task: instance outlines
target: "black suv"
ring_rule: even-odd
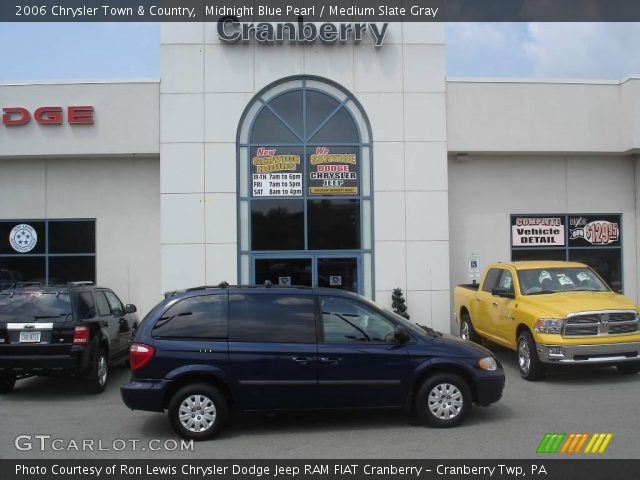
[[[0,393],[7,393],[12,389],[17,379],[33,376],[64,375],[76,375],[84,378],[89,392],[98,393],[104,391],[109,377],[110,366],[127,360],[128,348],[138,323],[135,306],[129,304],[125,306],[112,290],[95,286],[92,282],[73,282],[63,286],[17,286],[0,291]]]
[[[340,408],[404,407],[432,426],[445,427],[457,425],[466,417],[473,403],[484,406],[500,400],[505,378],[499,362],[483,347],[412,323],[358,295],[340,290],[302,287],[225,287],[200,287],[170,294],[145,317],[131,346],[130,363],[134,378],[120,389],[124,402],[131,409],[163,412],[168,409],[169,420],[177,433],[185,438],[204,439],[213,435],[221,428],[230,409],[241,411]]]

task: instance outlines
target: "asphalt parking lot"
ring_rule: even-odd
[[[236,416],[216,440],[193,444],[193,451],[150,450],[148,440],[157,439],[152,448],[160,448],[165,439],[176,439],[164,414],[129,411],[120,400],[119,386],[128,381],[129,373],[124,369],[114,370],[107,391],[100,395],[88,395],[79,381],[73,379],[33,378],[18,382],[13,392],[0,398],[0,458],[207,458],[252,458],[259,459],[284,458],[536,458],[536,447],[546,432],[610,432],[614,435],[605,453],[597,458],[639,458],[640,375],[623,376],[610,367],[573,369],[554,372],[543,381],[535,383],[526,382],[518,376],[513,352],[497,347],[492,347],[505,367],[507,382],[502,400],[488,408],[474,407],[465,424],[453,429],[435,429],[418,425],[401,411],[334,412]],[[38,441],[33,440],[34,449],[22,451],[15,448],[15,438],[20,435],[50,435],[63,450],[39,450]],[[95,439],[94,451],[77,452],[66,447],[84,439]],[[134,451],[131,440],[139,440]],[[581,453],[580,457],[595,457]]]

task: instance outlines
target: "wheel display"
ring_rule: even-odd
[[[521,376],[525,379],[531,381],[538,380],[544,376],[544,368],[538,357],[535,343],[531,334],[529,331],[524,331],[518,336],[517,347],[517,356],[518,366]]]
[[[460,337],[466,340],[476,343],[481,343],[481,338],[475,331],[472,324],[471,319],[467,312],[461,315],[460,332]]]
[[[12,375],[7,375],[9,376],[0,376],[0,393],[6,393],[10,392],[13,388],[15,384],[16,380],[16,376]]]
[[[420,419],[431,426],[443,428],[452,427],[461,423],[470,411],[472,404],[472,396],[470,388],[466,380],[454,373],[438,373],[426,379],[418,389],[415,399],[415,409]]]
[[[85,381],[87,390],[92,393],[102,393],[106,388],[109,378],[110,369],[109,366],[109,361],[107,353],[102,347],[97,352],[94,358],[90,372]]]
[[[178,435],[186,439],[203,440],[211,438],[219,432],[228,415],[228,408],[226,400],[219,390],[212,386],[204,384],[192,384],[181,388],[173,395],[169,403],[168,414],[171,425]]]

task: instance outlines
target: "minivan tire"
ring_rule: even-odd
[[[168,407],[168,414],[171,425],[176,433],[183,438],[199,441],[212,438],[220,431],[228,416],[228,406],[225,397],[217,388],[206,384],[197,383],[187,385],[181,388],[172,395]],[[181,419],[180,415],[181,411],[189,414],[188,409],[191,409],[192,426],[189,425],[189,418]],[[202,408],[198,412],[197,408]]]
[[[538,356],[536,345],[531,334],[528,330],[523,330],[518,337],[516,348],[516,359],[519,371],[522,377],[526,380],[531,381],[535,381],[544,377],[544,367]]]
[[[460,328],[460,337],[464,339],[467,337],[466,339],[474,343],[480,344],[482,340],[473,327],[470,317],[468,313],[464,313],[461,317]]]
[[[5,376],[0,376],[0,393],[8,393],[13,389],[16,382],[16,376],[14,375],[9,375]]]
[[[465,419],[472,407],[473,398],[468,382],[460,376],[454,373],[442,372],[429,377],[420,385],[415,397],[415,410],[420,420],[433,427],[446,428],[458,425]],[[441,407],[444,407],[444,411],[438,412]]]
[[[85,380],[85,385],[88,392],[96,394],[104,392],[108,383],[110,374],[109,358],[105,348],[98,348],[92,361],[89,373]]]

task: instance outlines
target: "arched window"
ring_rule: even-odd
[[[240,283],[262,283],[267,280],[276,285],[303,285],[342,288],[373,297],[372,168],[372,141],[368,121],[359,103],[339,85],[316,77],[292,77],[274,83],[259,92],[245,109],[238,130],[238,238],[239,254],[238,267]]]

